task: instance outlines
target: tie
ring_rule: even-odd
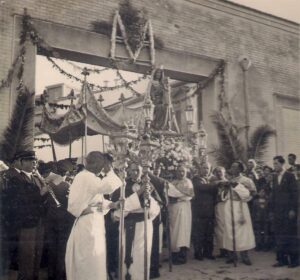
[[[102,180],[105,176],[106,178],[106,174],[102,175],[104,174],[99,174],[99,176],[98,177]]]

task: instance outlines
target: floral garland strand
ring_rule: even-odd
[[[191,90],[195,90],[194,93],[188,96],[186,96],[178,100],[174,101],[173,100],[173,105],[181,103],[200,94],[200,92],[204,89],[214,80],[217,75],[219,75],[222,77],[224,74],[225,63],[224,60],[221,60],[219,64],[211,73],[208,77],[204,82],[198,82],[196,86],[191,87]],[[223,91],[222,95],[223,93],[225,96],[224,80],[223,78],[222,82],[221,91]],[[197,91],[197,89],[200,89],[200,91]]]
[[[135,91],[134,89],[130,88],[131,85],[136,84],[147,78],[147,76],[142,76],[135,80],[129,82],[123,83],[120,85],[109,87],[105,87],[89,82],[88,83],[91,87],[93,89],[97,89],[98,93],[102,92],[111,91],[118,89],[120,89],[126,87],[133,91]],[[66,76],[67,78],[72,79],[78,82],[82,83],[85,81],[82,79],[77,77],[72,74],[69,73],[62,68],[49,56],[49,58],[47,55],[47,59],[52,63],[52,66],[62,74]],[[118,68],[117,71],[119,71]]]
[[[69,73],[60,67],[51,57],[53,53],[52,49],[38,33],[33,24],[31,21],[31,17],[29,15],[25,14],[23,18],[23,25],[24,29],[22,34],[22,38],[24,38],[25,34],[29,34],[30,39],[33,45],[37,46],[45,55],[47,59],[51,62],[53,67],[68,78],[73,79],[78,82],[83,83],[83,79],[81,79]],[[124,85],[120,86],[108,87],[104,87],[91,83],[88,84],[93,88],[97,88],[99,92],[111,91],[112,90],[119,89],[124,87]],[[128,81],[125,85],[129,86],[133,84],[135,84],[145,79],[145,77],[143,77],[136,80],[129,82]],[[22,41],[25,39],[21,39]]]
[[[106,67],[102,69],[93,68],[81,67],[70,61],[63,59],[61,59],[65,62],[70,65],[76,70],[82,72],[83,72],[84,69],[90,73],[102,74],[100,73],[107,71],[111,69],[110,67]]]
[[[40,145],[34,146],[34,149],[41,149],[47,147],[52,147],[52,145],[50,144],[46,144],[44,145]]]
[[[35,137],[34,140],[37,141],[47,142],[51,140],[50,138],[40,137]]]

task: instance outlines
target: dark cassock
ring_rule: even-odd
[[[274,216],[274,231],[275,235],[276,245],[277,260],[279,265],[286,265],[289,261],[291,266],[297,266],[299,259],[297,248],[297,224],[298,190],[297,183],[294,174],[287,171],[284,171],[283,173],[274,176],[273,181],[273,190],[271,200],[271,209]],[[290,211],[293,211],[295,214],[293,218],[289,216]]]
[[[214,259],[213,255],[213,237],[214,231],[215,209],[217,193],[217,184],[213,183],[209,183],[208,179],[197,175],[192,180],[194,188],[194,192],[195,196],[192,200],[192,237],[194,248],[194,253],[195,259],[202,260],[204,257],[210,259]]]
[[[127,179],[125,189],[125,203],[124,208],[125,212],[124,227],[124,236],[125,248],[123,272],[126,279],[136,280],[143,279],[144,275],[144,212],[143,205],[144,203],[143,194],[139,195],[136,192],[141,188],[141,184],[140,180],[134,181],[131,179]],[[147,222],[147,236],[148,264],[150,263],[152,246],[153,232],[153,221],[159,214],[160,208],[152,192],[150,198],[149,216]],[[120,195],[120,190],[117,190],[112,197],[112,201],[117,201]],[[117,209],[114,213],[114,218],[120,218],[120,211]],[[148,278],[150,275],[150,266],[148,265]]]
[[[166,187],[168,183],[167,181],[150,173],[149,175],[150,179],[150,183],[154,186],[154,190],[152,195],[159,205],[161,210],[159,215],[153,220],[153,235],[152,246],[151,257],[150,274],[150,278],[156,278],[160,277],[159,269],[160,263],[159,264],[160,256],[160,250],[162,245],[160,235],[160,229],[161,228],[163,221],[165,225],[165,215],[167,210],[166,205],[167,207],[167,202]]]

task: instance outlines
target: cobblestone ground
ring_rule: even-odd
[[[197,261],[190,256],[187,264],[177,266],[173,266],[173,272],[168,272],[168,262],[163,262],[160,270],[161,276],[158,280],[226,280],[296,280],[300,279],[300,267],[292,269],[286,267],[282,268],[273,268],[272,265],[275,261],[275,253],[271,252],[257,252],[251,251],[249,255],[253,263],[253,266],[247,266],[239,262],[236,267],[225,263],[224,259]],[[16,280],[16,272],[11,272],[9,278],[0,278],[0,280]],[[41,270],[40,276],[40,280],[46,280],[47,278],[45,270]],[[81,279],[85,280],[89,279]]]
[[[275,262],[275,253],[271,252],[259,252],[251,251],[249,255],[253,263],[253,266],[247,266],[240,262],[237,264],[237,268],[225,263],[224,259],[218,259],[213,261],[209,260],[199,261],[195,260],[190,256],[188,263],[184,265],[174,266],[172,272],[168,272],[168,264],[164,262],[160,272],[162,276],[158,279],[167,280],[211,280],[219,279],[226,280],[265,280],[269,279],[276,280],[281,280],[300,279],[300,267],[296,268],[273,268],[272,266]]]

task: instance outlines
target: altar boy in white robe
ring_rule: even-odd
[[[185,176],[187,172],[184,166],[179,166],[177,170],[177,179],[170,184],[168,193],[169,197],[169,203],[168,207],[170,220],[171,244],[173,264],[177,265],[181,264],[185,264],[187,261],[187,251],[190,246],[191,235],[192,221],[191,204],[190,200],[193,198],[194,194],[193,185],[190,179]]]
[[[66,271],[68,280],[92,280],[107,279],[106,264],[106,249],[105,234],[104,215],[107,210],[111,208],[113,204],[103,199],[103,194],[109,194],[113,192],[122,185],[122,182],[116,174],[111,170],[104,154],[100,152],[90,152],[86,159],[86,169],[77,174],[70,188],[68,204],[68,211],[77,218],[76,219],[67,244],[66,257]]]
[[[125,279],[136,280],[144,279],[144,211],[143,207],[144,201],[145,183],[144,185],[143,180],[148,178],[141,178],[141,169],[136,163],[131,163],[129,170],[129,177],[126,181],[125,192],[125,198],[124,211],[125,209],[124,230],[125,234],[123,239],[125,251],[124,256],[123,272],[125,276]],[[159,205],[155,199],[150,195],[150,205],[147,223],[147,249],[148,261],[147,274],[149,280],[150,268],[150,264],[153,230],[153,224],[152,222],[159,213],[160,209]],[[114,212],[114,216],[117,220],[120,216],[120,211],[118,210]],[[119,196],[118,191],[113,195]]]

